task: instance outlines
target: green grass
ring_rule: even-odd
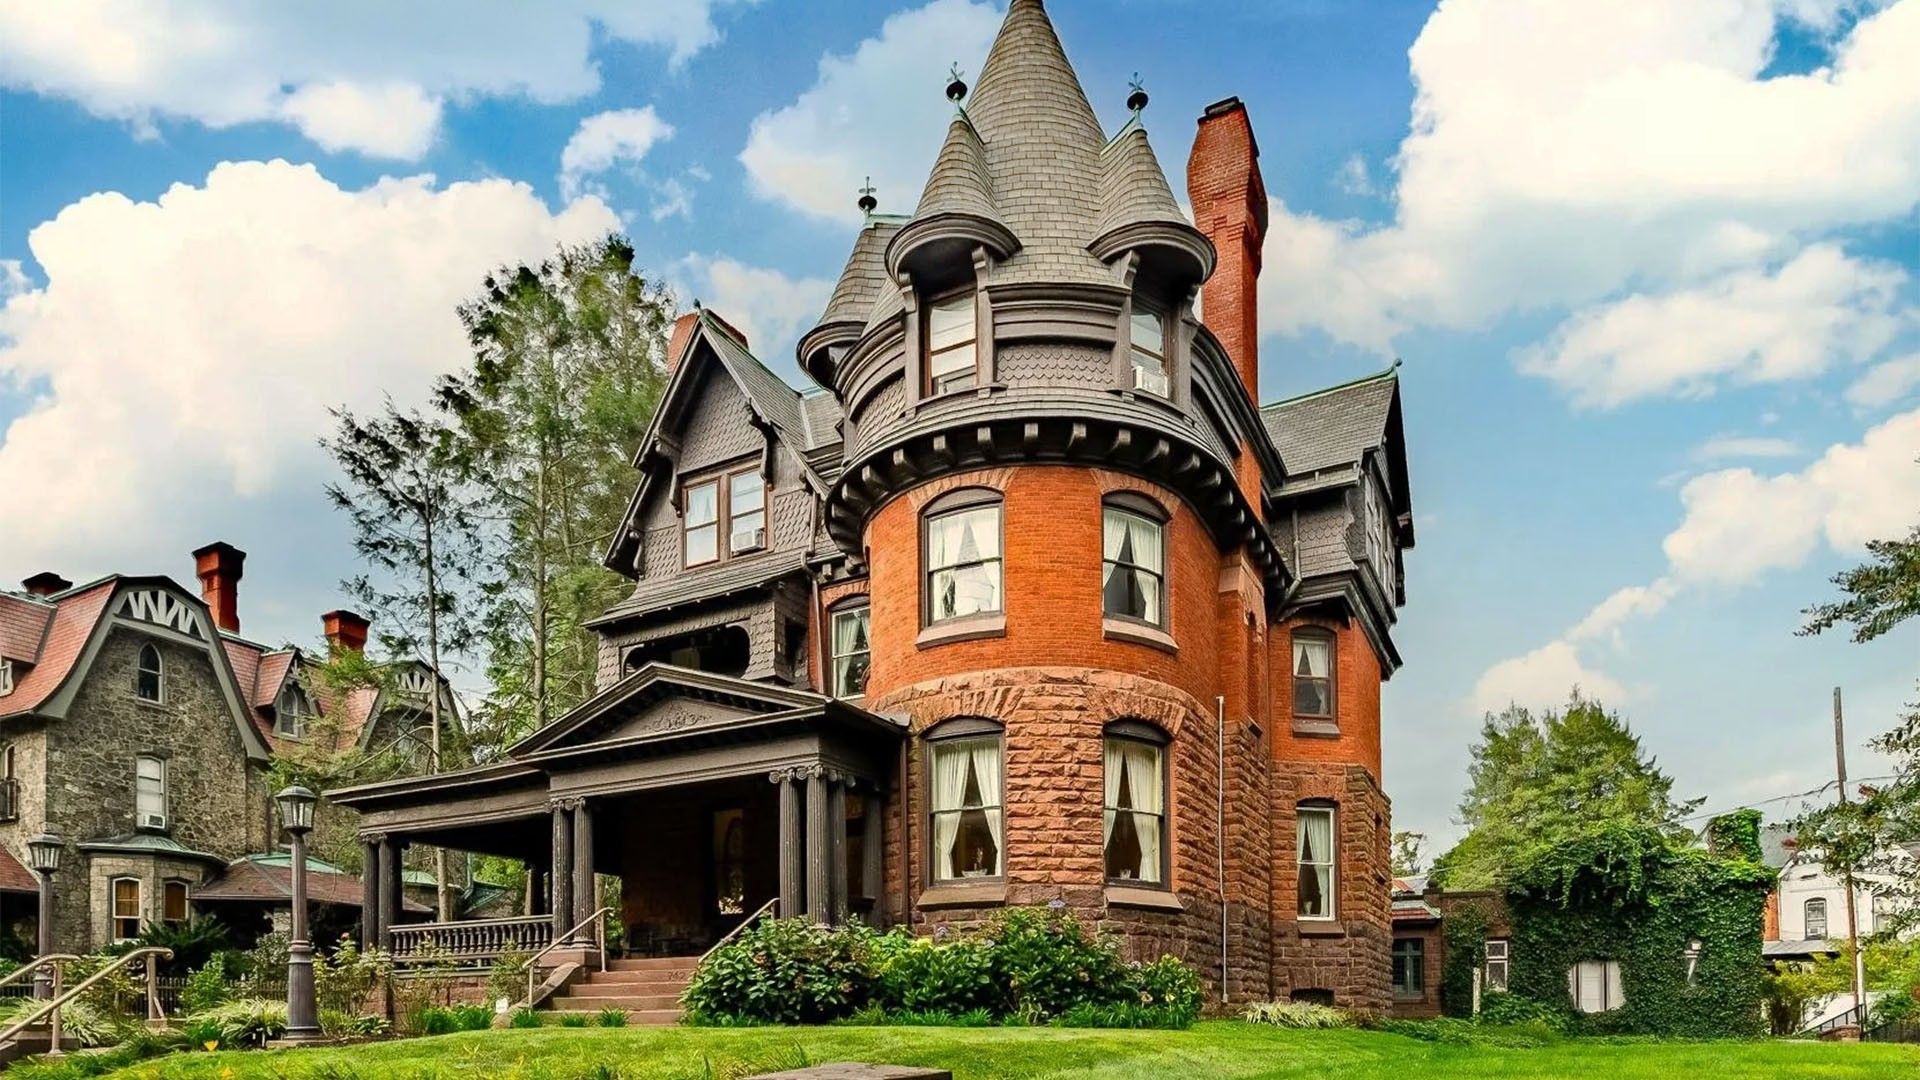
[[[964,1029],[869,1027],[706,1029],[553,1029],[492,1031],[338,1048],[287,1051],[178,1054],[148,1061],[110,1075],[115,1080],[265,1080],[457,1080],[498,1077],[537,1080],[733,1080],[753,1073],[844,1060],[949,1067],[958,1080],[1033,1078],[1192,1080],[1397,1080],[1459,1077],[1542,1080],[1584,1076],[1601,1080],[1742,1080],[1841,1080],[1920,1075],[1920,1047],[1773,1042],[1683,1042],[1568,1040],[1537,1047],[1464,1046],[1430,1042],[1384,1032],[1282,1030],[1233,1022],[1206,1022],[1186,1031],[1107,1031],[1040,1028]]]

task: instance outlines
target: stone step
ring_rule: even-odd
[[[679,1023],[682,1014],[678,1008],[658,1010],[627,1010],[628,1021],[631,1026],[671,1026]],[[598,1016],[598,1010],[569,1009],[542,1010],[543,1016],[556,1018],[571,1015],[587,1017],[590,1022]]]
[[[689,981],[691,972],[666,971],[622,971],[610,970],[606,972],[593,972],[584,977],[584,984],[630,987],[670,986],[682,989]]]
[[[590,990],[583,993],[576,988],[549,1000],[555,1010],[597,1010],[612,1007],[633,1011],[679,1010],[679,998],[677,994],[658,994],[648,995],[595,993]]]
[[[699,963],[699,957],[663,957],[661,958],[628,958],[608,960],[607,967],[609,971],[678,971],[691,972]]]

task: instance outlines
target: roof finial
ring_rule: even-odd
[[[1131,113],[1138,114],[1146,107],[1150,99],[1144,88],[1138,72],[1135,72],[1129,83],[1130,93],[1126,100],[1126,107]]]
[[[863,213],[870,215],[874,212],[878,204],[877,200],[874,196],[875,188],[871,183],[871,177],[867,176],[863,187],[858,189],[861,194],[857,204]]]
[[[963,77],[963,73],[956,61],[950,67],[949,75],[950,81],[947,86],[946,91],[947,98],[958,106],[968,93],[968,86]]]

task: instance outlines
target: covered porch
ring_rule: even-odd
[[[889,791],[898,783],[905,733],[901,724],[818,694],[651,663],[512,748],[503,761],[471,769],[328,792],[328,798],[359,812],[366,851],[361,932],[363,943],[390,949],[401,963],[438,959],[479,964],[510,952],[593,952],[603,905],[622,932],[621,951],[634,956],[695,956],[763,909],[830,922],[880,911]],[[434,923],[400,923],[400,871],[408,845],[427,844],[519,860],[528,870],[528,914],[507,918]],[[619,878],[618,900],[602,902],[596,875]]]

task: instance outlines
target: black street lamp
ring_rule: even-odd
[[[58,835],[43,833],[26,842],[29,866],[38,876],[38,902],[37,955],[43,958],[53,952],[53,908],[52,877],[58,871],[65,843]],[[35,972],[33,979],[33,992],[36,999],[48,999],[52,997],[53,976],[50,968],[41,965]]]
[[[286,1039],[293,1042],[317,1040],[322,1036],[317,1023],[313,967],[313,945],[309,939],[306,853],[305,838],[313,826],[317,796],[304,786],[294,785],[280,791],[275,797],[280,810],[283,826],[290,835],[292,847],[291,868],[292,912],[289,950],[287,999],[288,1017]]]

